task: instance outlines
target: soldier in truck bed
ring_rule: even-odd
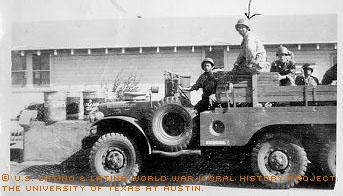
[[[334,81],[337,81],[337,64],[335,64],[335,65],[331,67],[326,71],[324,75],[321,84],[322,82],[322,86],[323,85],[335,84]]]
[[[278,59],[273,62],[272,61],[270,72],[275,72],[279,73],[279,76],[280,86],[295,86],[295,81],[296,75],[295,73],[296,69],[293,57],[293,53],[283,46],[281,46],[276,50],[276,55]]]
[[[312,68],[311,64],[305,63],[307,64],[304,64],[302,68],[303,68],[303,76],[297,76],[295,81],[296,83],[296,85],[316,86],[319,85],[319,81],[316,77],[312,76],[313,70],[313,66]]]
[[[214,61],[210,58],[206,58],[201,62],[201,67],[204,71],[204,73],[200,75],[200,76],[196,82],[192,87],[186,88],[181,88],[181,90],[190,91],[197,90],[201,87],[203,91],[202,98],[194,107],[196,111],[197,110],[198,114],[203,111],[208,110],[210,106],[214,106],[214,105],[216,101],[215,95],[216,91],[217,79],[214,74],[213,71],[214,65]]]
[[[239,19],[235,27],[236,31],[241,35],[243,39],[241,45],[241,50],[234,64],[234,67],[232,71],[243,74],[251,73],[268,72],[269,70],[269,64],[266,60],[267,58],[267,54],[263,44],[251,31],[250,25],[247,19]]]

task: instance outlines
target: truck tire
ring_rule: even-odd
[[[300,143],[297,139],[290,136],[286,134],[278,134],[269,134],[264,137],[256,143],[252,151],[251,162],[253,172],[255,176],[261,176],[269,178],[267,180],[263,178],[261,181],[262,183],[271,188],[284,189],[292,187],[300,181],[301,176],[304,176],[307,168],[308,161],[305,150],[301,147]]]
[[[89,158],[91,171],[94,175],[103,177],[104,180],[101,182],[108,183],[118,185],[124,185],[129,184],[132,180],[132,178],[138,175],[141,164],[141,158],[139,153],[134,142],[129,140],[126,136],[118,133],[109,133],[100,137],[96,143],[92,147]],[[125,178],[114,182],[106,182],[105,176],[112,177],[121,177],[125,176]]]
[[[153,110],[150,122],[151,122],[151,126],[147,133],[153,145],[159,149],[171,152],[186,149],[192,137],[192,118],[190,112],[186,108],[182,106],[180,100],[175,97],[167,97],[160,101],[156,107]]]
[[[334,141],[332,141],[327,144],[325,144],[320,153],[320,159],[319,157],[321,167],[325,175],[335,176],[336,174],[336,142]]]

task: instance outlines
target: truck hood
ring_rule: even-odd
[[[99,111],[103,113],[105,117],[109,116],[113,116],[122,115],[134,117],[138,119],[141,118],[142,113],[146,113],[146,112],[150,111],[151,107],[150,102],[145,100],[143,101],[125,101],[111,102],[103,103],[99,105]],[[153,105],[157,104],[153,101]]]

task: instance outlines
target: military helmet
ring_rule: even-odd
[[[314,68],[312,67],[314,66],[308,63],[305,63],[302,67],[303,70],[311,70],[313,73]]]
[[[276,56],[278,56],[282,54],[284,54],[288,56],[289,55],[291,55],[291,53],[286,47],[282,46],[281,46],[279,47],[278,47],[276,52]]]
[[[214,66],[214,62],[212,58],[207,57],[202,61],[201,66],[202,69],[203,67],[203,65],[207,62],[211,64],[213,68]]]
[[[235,26],[236,29],[236,31],[239,25],[244,25],[250,32],[250,28],[249,21],[247,19],[243,18],[242,18],[238,20]]]

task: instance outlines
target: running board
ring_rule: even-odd
[[[175,152],[168,152],[156,150],[154,150],[153,149],[152,154],[157,154],[166,156],[171,157],[176,157],[182,155],[197,155],[201,156],[201,150],[183,150]]]

